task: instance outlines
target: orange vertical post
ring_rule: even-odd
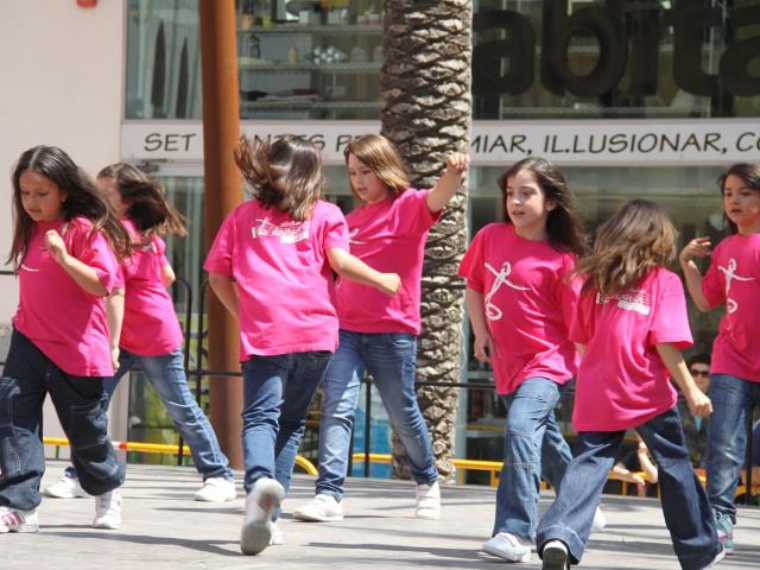
[[[242,201],[242,181],[233,159],[233,151],[239,139],[240,127],[236,40],[235,0],[200,0],[199,7],[202,73],[205,203],[205,246],[207,252],[225,215]],[[239,469],[243,467],[241,442],[242,381],[237,377],[211,377],[209,381],[210,403],[210,419],[223,450],[228,457],[233,468]],[[238,350],[239,345],[237,324],[213,293],[209,291],[207,309],[209,369],[217,371],[222,370],[239,371]]]

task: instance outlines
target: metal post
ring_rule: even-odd
[[[240,175],[233,161],[233,151],[240,137],[240,130],[235,1],[231,0],[199,0],[202,81],[205,197],[205,246],[207,251],[225,215],[242,201],[242,184]],[[240,441],[242,400],[242,383],[237,377],[211,377],[209,381],[210,419],[223,450],[228,457],[233,468],[240,469],[243,465]],[[207,309],[209,337],[209,369],[214,370],[238,370],[238,325],[214,295],[209,295]]]

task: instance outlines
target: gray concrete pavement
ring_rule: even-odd
[[[191,496],[201,483],[193,468],[130,465],[124,492],[123,525],[119,531],[93,530],[94,501],[90,499],[45,499],[39,510],[41,528],[38,534],[0,534],[1,567],[16,570],[80,570],[255,569],[298,570],[369,567],[380,570],[404,568],[481,568],[486,570],[504,566],[502,562],[478,552],[480,546],[489,535],[492,523],[495,489],[468,485],[443,488],[443,515],[441,521],[418,521],[412,518],[414,498],[411,483],[351,478],[344,502],[345,520],[334,523],[302,523],[291,519],[288,512],[313,496],[313,476],[296,475],[290,497],[285,501],[282,526],[287,544],[269,548],[254,558],[239,554],[238,539],[244,504],[242,492],[236,501],[223,504],[194,503]],[[604,532],[594,535],[580,568],[594,569],[656,570],[678,568],[657,500],[605,496],[604,509],[609,523]],[[760,569],[760,509],[740,508],[740,525],[736,530],[738,554],[720,564],[721,569]],[[55,481],[65,465],[62,461],[49,461],[44,483]],[[515,570],[541,567],[534,553],[533,563],[510,565]],[[541,497],[541,511],[547,507],[553,495],[549,492]]]

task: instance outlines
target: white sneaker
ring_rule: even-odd
[[[482,550],[487,553],[511,562],[530,562],[531,558],[531,550],[532,542],[527,538],[517,536],[511,533],[501,532],[496,535],[482,545]]]
[[[95,497],[96,515],[92,525],[95,528],[116,530],[120,528],[121,524],[121,508],[122,498],[119,491],[116,489],[112,491]]]
[[[272,522],[272,532],[269,544],[270,546],[281,545],[285,543],[284,535],[282,531],[279,526],[278,522]]]
[[[543,559],[542,570],[569,570],[570,566],[569,553],[566,545],[562,541],[554,539],[547,542],[543,548],[542,557]]]
[[[416,498],[416,503],[415,518],[430,520],[436,520],[440,518],[441,513],[440,490],[437,480],[431,485],[421,484],[416,486],[415,490]]]
[[[68,499],[89,497],[89,496],[80,485],[78,478],[69,477],[65,473],[58,481],[45,487],[43,493],[47,496],[53,498]]]
[[[299,520],[310,522],[327,522],[343,520],[342,504],[336,500],[333,496],[325,494],[317,494],[311,502],[297,509],[293,513],[293,517]]]
[[[36,509],[27,511],[1,506],[0,507],[0,533],[7,533],[11,532],[24,533],[36,533],[39,529],[38,519]]]
[[[594,515],[591,533],[600,532],[605,529],[607,523],[606,518],[600,507],[597,507]]]
[[[272,515],[279,507],[285,493],[281,484],[272,478],[260,478],[254,485],[246,500],[246,517],[241,532],[241,551],[247,555],[254,555],[260,553],[271,544],[273,533]]]
[[[237,495],[235,486],[235,482],[222,477],[212,477],[205,480],[201,489],[195,493],[194,498],[197,501],[220,503],[234,500]]]

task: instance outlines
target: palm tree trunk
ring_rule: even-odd
[[[431,188],[442,173],[446,155],[453,151],[468,152],[471,115],[471,41],[472,7],[469,0],[438,0],[425,2],[410,0],[385,0],[384,63],[381,75],[382,117],[382,133],[395,143],[409,166],[413,185],[418,188]],[[461,370],[463,282],[456,274],[466,243],[465,215],[467,198],[461,191],[447,207],[441,219],[431,230],[426,248],[422,285],[422,312],[423,331],[419,339],[417,375],[419,401],[430,430],[438,469],[444,481],[453,477],[454,470],[451,460],[454,450],[459,388],[454,385],[461,381]],[[410,478],[403,448],[394,435],[394,477]]]

